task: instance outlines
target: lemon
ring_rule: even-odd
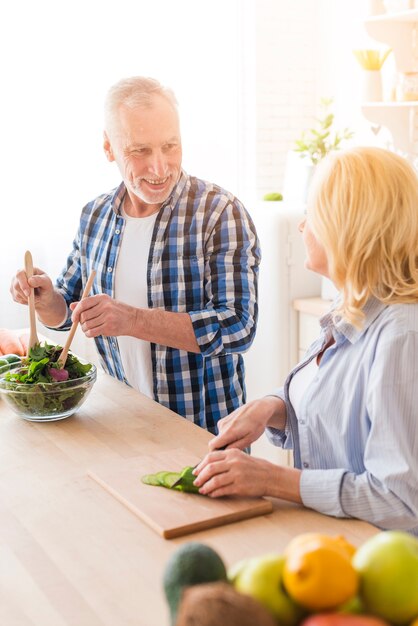
[[[356,551],[356,547],[349,543],[344,536],[340,535],[335,536],[327,535],[316,532],[309,532],[298,535],[286,546],[285,554],[292,552],[300,546],[311,543],[315,541],[320,543],[322,545],[328,545],[339,548],[349,556],[349,558],[353,557]]]
[[[341,536],[333,537],[316,533],[307,533],[297,537],[289,543],[285,551],[285,561],[283,573],[283,582],[288,594],[302,606],[313,611],[333,609],[351,599],[357,593],[359,581],[358,575],[350,561],[356,549]]]

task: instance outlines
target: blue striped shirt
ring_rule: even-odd
[[[244,207],[233,195],[218,187],[182,173],[170,197],[162,206],[157,216],[150,247],[147,274],[149,308],[189,313],[201,352],[197,354],[151,343],[154,400],[215,434],[217,421],[245,402],[244,366],[242,354],[250,347],[255,334],[257,317],[257,284],[260,250],[254,226]],[[93,268],[98,272],[91,293],[114,295],[114,272],[126,221],[121,214],[121,205],[126,189],[123,183],[116,190],[95,199],[83,208],[78,232],[66,265],[57,281],[57,287],[68,304],[79,300],[87,278]],[[95,339],[104,370],[127,384],[116,337],[100,336]],[[69,317],[61,329],[69,328],[71,321]]]
[[[418,536],[418,304],[395,304],[387,306],[375,299],[370,299],[363,310],[366,316],[364,327],[359,331],[342,319],[333,320],[330,312],[320,319],[321,333],[319,338],[309,349],[303,361],[291,372],[284,387],[275,394],[284,399],[287,410],[286,430],[268,429],[268,435],[272,442],[294,450],[295,467],[302,469],[300,488],[304,505],[328,515],[363,519],[383,529],[402,529]],[[319,354],[333,335],[335,343],[324,352],[316,375],[303,394],[297,417],[289,400],[289,384],[294,373]]]

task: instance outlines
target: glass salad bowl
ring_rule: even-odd
[[[85,401],[93,386],[97,376],[97,368],[92,364],[88,372],[81,377],[51,382],[39,382],[34,383],[18,382],[12,378],[24,367],[24,360],[0,366],[0,395],[15,413],[26,420],[40,422],[59,420],[68,417],[76,412]],[[88,364],[80,360],[80,363]]]

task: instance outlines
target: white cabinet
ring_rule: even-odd
[[[365,19],[365,26],[368,34],[376,40],[385,43],[392,48],[395,59],[396,69],[399,74],[410,72],[418,72],[418,8],[396,13],[387,13]],[[366,118],[373,123],[386,126],[392,134],[395,147],[408,154],[418,154],[418,99],[409,101],[377,102],[364,103],[361,110]]]
[[[293,305],[298,314],[298,357],[301,361],[309,346],[318,338],[320,331],[319,319],[330,310],[332,301],[317,297],[305,298],[295,299]]]
[[[319,276],[303,267],[306,255],[301,235],[298,230],[298,224],[304,217],[304,208],[291,206],[284,202],[258,202],[254,207],[252,215],[260,240],[262,255],[259,280],[259,317],[257,331],[253,345],[245,357],[247,396],[248,401],[258,398],[269,393],[282,385],[290,370],[298,361],[298,317],[293,305],[294,299],[313,296],[321,292],[321,280]],[[264,434],[252,447],[253,455],[278,463],[292,465],[291,454],[287,451],[272,445]],[[251,206],[251,202],[246,202],[247,206]]]

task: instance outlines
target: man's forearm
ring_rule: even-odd
[[[158,309],[136,309],[134,326],[132,334],[136,337],[150,342],[195,353],[199,353],[200,349],[195,336],[192,323],[190,317],[187,313],[171,312]]]

